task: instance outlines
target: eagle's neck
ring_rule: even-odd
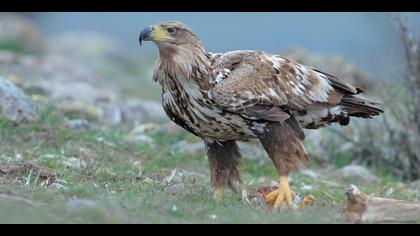
[[[163,86],[170,84],[182,82],[183,84],[187,83],[191,83],[191,85],[196,85],[203,90],[207,90],[210,85],[210,79],[212,71],[210,61],[210,55],[202,46],[185,46],[182,45],[178,46],[174,46],[171,48],[160,48],[159,52],[160,54],[157,69],[155,73],[155,79]],[[176,81],[170,81],[172,80],[178,80]]]

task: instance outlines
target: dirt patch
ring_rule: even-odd
[[[52,172],[45,168],[39,166],[39,165],[32,163],[22,163],[20,164],[0,164],[0,176],[6,178],[11,179],[15,178],[19,176],[26,176],[30,174],[32,171],[32,176],[38,176],[39,180],[46,181],[50,184],[54,183],[56,179],[55,175]]]

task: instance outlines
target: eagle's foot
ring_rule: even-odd
[[[275,190],[270,193],[265,197],[265,201],[269,203],[274,202],[274,208],[278,208],[284,200],[285,202],[286,200],[287,205],[289,208],[293,207],[293,199],[294,199],[296,195],[294,191],[292,191],[289,185],[288,179],[287,176],[281,176],[280,179],[280,183],[278,189]]]
[[[220,202],[222,200],[223,196],[223,189],[221,188],[216,188],[213,193],[213,198],[216,202]]]

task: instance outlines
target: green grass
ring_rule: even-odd
[[[0,121],[0,167],[32,163],[45,169],[56,177],[55,183],[47,186],[38,173],[23,171],[10,175],[0,175],[0,223],[187,223],[344,223],[338,214],[345,202],[344,193],[350,184],[355,184],[368,194],[383,196],[387,188],[394,188],[393,197],[411,200],[415,200],[419,194],[406,188],[390,176],[385,176],[380,184],[372,184],[355,181],[344,181],[325,178],[313,178],[303,174],[292,174],[291,183],[300,195],[312,193],[319,199],[314,207],[309,207],[304,211],[278,211],[249,206],[243,203],[240,195],[227,191],[221,204],[212,201],[209,180],[208,160],[202,155],[186,155],[179,151],[172,150],[171,146],[183,139],[195,139],[184,131],[169,135],[162,133],[151,133],[157,148],[152,148],[146,145],[124,143],[124,138],[132,128],[124,126],[108,128],[97,125],[85,132],[68,129],[61,125],[62,116],[50,107],[42,110],[40,122],[34,124],[18,126],[6,121]],[[276,171],[269,160],[263,160],[244,158],[244,182],[251,193],[277,179]],[[170,183],[165,182],[165,178],[175,169],[180,173],[197,173],[189,175],[176,175]],[[174,196],[167,193],[168,186],[183,185],[183,190],[176,192]],[[312,189],[300,189],[301,186],[312,186]]]

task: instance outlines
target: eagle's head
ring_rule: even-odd
[[[156,25],[152,25],[145,28],[141,31],[139,38],[140,46],[143,41],[151,41],[155,43],[159,50],[160,56],[158,62],[161,68],[154,76],[154,80],[162,82],[160,78],[169,78],[170,76],[163,75],[160,73],[167,73],[172,75],[177,74],[185,74],[184,78],[189,79],[201,83],[200,81],[207,81],[197,77],[198,73],[200,75],[211,73],[211,67],[208,60],[212,55],[205,50],[199,39],[193,31],[181,22],[175,21],[163,21]],[[163,67],[167,69],[162,69]]]
[[[188,48],[201,47],[200,41],[196,35],[192,32],[192,30],[182,23],[177,21],[163,21],[156,25],[152,25],[145,28],[141,31],[139,38],[140,46],[143,41],[153,41],[161,51],[171,52],[175,52],[181,48]]]

